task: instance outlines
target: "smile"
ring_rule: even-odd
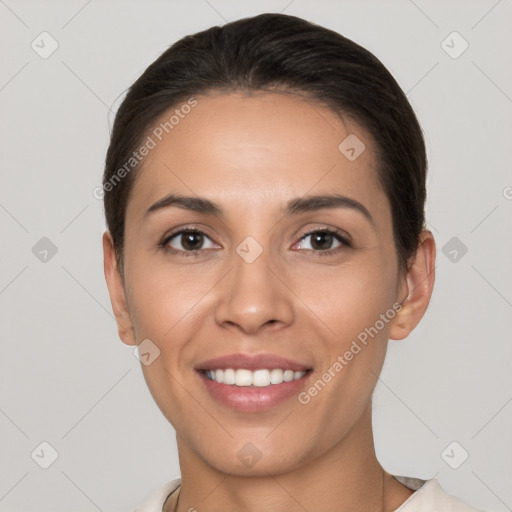
[[[264,387],[281,384],[284,382],[290,382],[302,378],[308,371],[301,371],[285,370],[277,368],[271,369],[258,369],[254,371],[247,369],[240,369],[226,368],[228,369],[205,370],[204,375],[209,379],[222,384],[241,387],[244,386]]]

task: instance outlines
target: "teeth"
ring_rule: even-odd
[[[250,370],[242,369],[238,369],[235,373],[235,385],[240,386],[250,386],[253,382],[253,375],[251,371]],[[220,380],[217,382],[221,382]]]
[[[284,373],[283,378],[284,382],[289,382],[293,380],[294,380],[295,372],[294,372],[291,370],[286,370]]]
[[[265,369],[260,369],[262,370],[256,370],[256,371],[252,373],[252,382],[253,386],[261,387],[265,387],[270,385],[271,384],[270,375],[270,371]]]
[[[276,369],[259,369],[255,371],[244,369],[231,369],[226,369],[208,370],[204,372],[206,377],[219,383],[230,385],[243,386],[266,387],[270,385],[280,384],[284,382],[289,382],[299,379],[305,375],[307,371],[299,371]]]
[[[225,369],[223,373],[223,378],[222,382],[226,384],[233,385],[236,383],[236,378],[235,371],[232,369]]]
[[[270,371],[269,379],[271,384],[279,384],[283,382],[284,378],[283,379],[284,374],[283,370],[279,369],[274,369]]]

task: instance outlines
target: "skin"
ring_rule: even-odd
[[[179,510],[315,511],[321,502],[323,511],[374,510],[393,511],[413,493],[383,469],[375,455],[371,418],[371,397],[384,361],[388,339],[404,339],[417,325],[428,306],[434,282],[435,243],[431,232],[424,230],[408,271],[400,271],[393,236],[390,204],[377,179],[374,141],[360,125],[345,117],[345,122],[330,109],[297,96],[275,93],[198,95],[198,105],[150,152],[135,182],[126,212],[124,277],[117,268],[112,238],[107,231],[103,237],[105,274],[121,341],[131,346],[149,338],[161,352],[149,366],[141,365],[146,382],[159,408],[176,430],[182,485],[165,503],[165,512]],[[371,326],[396,302],[403,308],[307,405],[294,398],[261,413],[241,413],[219,404],[205,390],[193,367],[200,361],[229,353],[272,353],[304,363],[313,368],[312,384],[347,350],[359,333]],[[284,217],[281,210],[290,199],[333,192],[347,196],[367,207],[373,221],[351,208],[321,209]],[[144,217],[149,206],[171,192],[213,199],[225,211],[222,218],[173,206]],[[195,256],[185,257],[186,239],[176,236],[166,247],[183,252],[166,252],[159,245],[174,228],[196,227],[206,234]],[[349,161],[337,148],[349,133],[356,134],[367,148],[355,161]],[[338,229],[352,238],[351,248],[336,240],[320,239],[320,250],[306,230]],[[253,263],[247,263],[235,250],[248,235],[254,238],[264,250]],[[251,442],[262,457],[249,468],[236,453]],[[332,253],[318,256],[322,248]]]

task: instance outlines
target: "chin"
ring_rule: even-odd
[[[285,474],[296,469],[301,465],[299,460],[291,460],[285,453],[277,451],[267,455],[265,453],[257,452],[253,445],[247,443],[240,451],[240,455],[235,452],[230,452],[228,456],[224,455],[221,457],[212,457],[204,461],[216,470],[223,473],[235,476],[266,477],[270,474],[275,475]]]

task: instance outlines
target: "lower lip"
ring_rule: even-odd
[[[307,372],[304,376],[299,379],[279,384],[273,384],[265,387],[245,386],[228,385],[214,381],[208,378],[201,372],[197,371],[206,388],[213,398],[228,408],[247,413],[264,411],[276,406],[288,399],[299,394],[312,372]]]

